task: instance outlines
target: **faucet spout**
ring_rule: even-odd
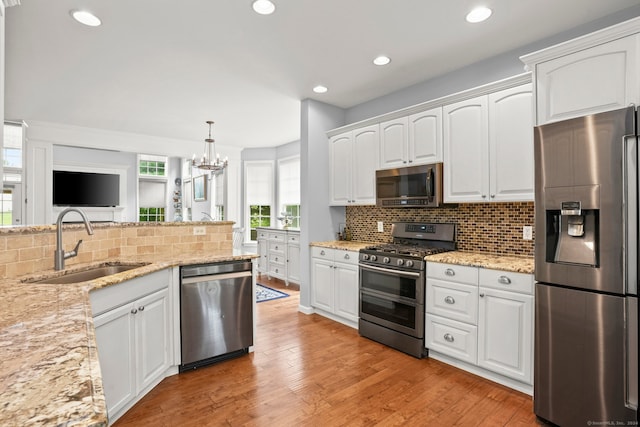
[[[62,241],[62,229],[63,217],[70,212],[77,212],[81,217],[84,223],[86,231],[89,235],[93,235],[93,228],[85,213],[79,209],[75,208],[68,208],[59,213],[56,223],[56,248],[54,256],[54,266],[55,270],[60,270],[64,269],[65,259],[77,256],[82,239],[80,240],[72,251],[68,252],[64,252]]]

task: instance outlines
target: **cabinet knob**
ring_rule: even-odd
[[[482,198],[486,198],[487,197],[486,194],[482,194],[481,196]]]
[[[495,198],[496,197],[495,194],[491,194],[491,198]]]
[[[323,249],[320,253],[320,255],[324,256],[325,255],[325,251]]]
[[[511,284],[511,279],[508,277],[503,275],[498,278],[498,282],[501,284]]]
[[[455,304],[455,300],[452,296],[448,296],[444,298],[445,303],[450,304]]]
[[[409,159],[408,163],[412,163],[414,161],[410,160]]]
[[[445,274],[448,276],[455,276],[455,271],[452,269],[448,268],[445,270]]]
[[[455,339],[454,338],[451,334],[447,333],[442,337],[446,340],[445,341],[452,343]]]
[[[145,306],[144,308],[144,306],[141,306],[137,309],[140,311],[144,311]]]
[[[484,293],[480,293],[479,295],[482,299],[485,295]]]
[[[350,259],[350,258],[349,254],[345,254],[344,257],[344,259]]]
[[[139,311],[138,310],[134,308],[131,310],[131,314],[135,314]]]

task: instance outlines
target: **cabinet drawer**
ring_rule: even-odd
[[[311,257],[316,258],[325,259],[331,261],[333,261],[334,257],[334,254],[335,250],[327,248],[314,246],[312,247],[311,248]]]
[[[269,234],[267,231],[261,230],[257,230],[257,239],[265,239],[265,240],[269,238]]]
[[[477,326],[478,300],[478,286],[441,281],[437,279],[427,278],[426,311],[429,313],[472,324]]]
[[[269,240],[276,242],[285,242],[285,233],[277,232],[270,232],[269,235]]]
[[[300,235],[297,233],[293,234],[288,234],[287,236],[287,240],[288,244],[299,245]]]
[[[347,264],[352,264],[357,265],[359,261],[358,257],[359,253],[358,252],[348,251],[336,250],[334,253],[334,261]]]
[[[477,327],[463,323],[439,317],[431,314],[427,314],[425,322],[425,347],[473,364],[477,364]]]
[[[456,265],[431,262],[428,262],[426,272],[428,277],[460,283],[464,283],[472,285],[477,285],[478,279],[478,269],[474,267]]]
[[[283,242],[276,242],[270,241],[269,244],[269,251],[270,253],[275,252],[280,254],[284,254],[286,244]]]
[[[486,269],[480,269],[479,276],[479,280],[480,286],[497,289],[524,293],[531,295],[533,294],[533,276],[529,274],[510,272]]]
[[[286,258],[283,254],[271,253],[269,257],[269,262],[271,263],[275,263],[284,265]]]
[[[284,265],[278,264],[270,263],[269,268],[269,275],[281,278],[285,277],[286,271]]]

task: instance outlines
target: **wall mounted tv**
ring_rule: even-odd
[[[119,205],[120,182],[120,176],[116,174],[93,173],[53,170],[53,205],[58,206],[110,207],[114,207]]]

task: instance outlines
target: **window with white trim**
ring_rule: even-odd
[[[166,218],[167,200],[168,157],[140,154],[138,157],[138,203],[139,207],[138,214],[138,221],[143,222],[164,222]]]
[[[274,198],[274,165],[272,161],[246,161],[244,165],[245,175],[245,204],[247,224],[249,224],[249,233],[245,233],[249,241],[253,241],[257,240],[257,227],[269,227],[272,223],[272,206]]]
[[[300,156],[278,160],[278,187],[279,209],[278,216],[286,216],[291,217],[292,222],[290,227],[300,228]]]

